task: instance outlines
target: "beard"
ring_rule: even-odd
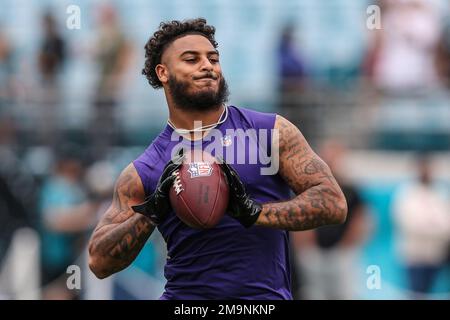
[[[193,93],[189,92],[189,83],[185,81],[180,81],[174,76],[170,76],[168,83],[172,98],[176,106],[181,109],[188,111],[203,111],[214,110],[227,101],[229,95],[228,86],[225,79],[222,76],[219,81],[218,91],[208,90],[202,90]]]

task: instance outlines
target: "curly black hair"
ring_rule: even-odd
[[[168,22],[162,22],[159,27],[159,28],[148,41],[145,46],[145,64],[141,74],[145,75],[149,83],[153,88],[157,89],[163,87],[156,73],[155,68],[161,62],[161,58],[164,51],[171,42],[183,35],[193,33],[203,35],[210,41],[215,49],[218,45],[214,38],[215,32],[215,28],[207,23],[206,19],[202,18],[198,18],[181,21],[175,20]]]

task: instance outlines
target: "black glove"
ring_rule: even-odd
[[[229,195],[230,193],[228,209],[231,216],[240,222],[244,227],[248,228],[254,224],[258,218],[262,210],[262,205],[259,203],[253,200],[247,195],[244,185],[240,179],[238,173],[220,157],[220,165],[226,176],[229,187]]]
[[[177,153],[177,155],[166,164],[157,184],[155,191],[152,195],[148,196],[142,204],[132,206],[132,209],[136,212],[144,215],[150,219],[154,225],[157,225],[164,221],[168,214],[171,210],[171,206],[169,196],[169,191],[176,177],[173,173],[181,166],[184,156],[184,150],[181,148]]]

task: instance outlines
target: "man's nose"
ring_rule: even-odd
[[[201,70],[204,71],[211,71],[213,70],[213,66],[210,61],[207,57],[206,57],[202,59]]]

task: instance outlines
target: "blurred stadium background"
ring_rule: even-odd
[[[168,114],[163,92],[153,90],[141,74],[144,58],[144,45],[161,21],[203,16],[216,27],[223,71],[231,90],[230,103],[263,111],[278,112],[297,124],[315,150],[327,160],[343,183],[351,187],[356,197],[354,218],[336,233],[292,233],[295,298],[377,299],[450,298],[450,201],[450,1],[441,0],[368,1],[364,0],[268,0],[158,1],[154,0],[112,1],[0,0],[0,299],[157,299],[163,290],[164,243],[156,231],[132,266],[107,280],[95,280],[86,265],[86,242],[101,213],[109,203],[114,180],[125,165],[139,155],[165,125]],[[81,273],[80,289],[68,290],[67,282],[72,274],[66,272],[69,265],[79,265]],[[381,10],[381,29],[370,30],[366,23],[375,11],[366,11],[370,5],[378,5]],[[431,178],[427,187],[408,194],[416,178],[428,174]],[[69,29],[72,13],[71,4],[79,7],[80,28]],[[429,172],[422,164],[425,157],[429,164]]]

